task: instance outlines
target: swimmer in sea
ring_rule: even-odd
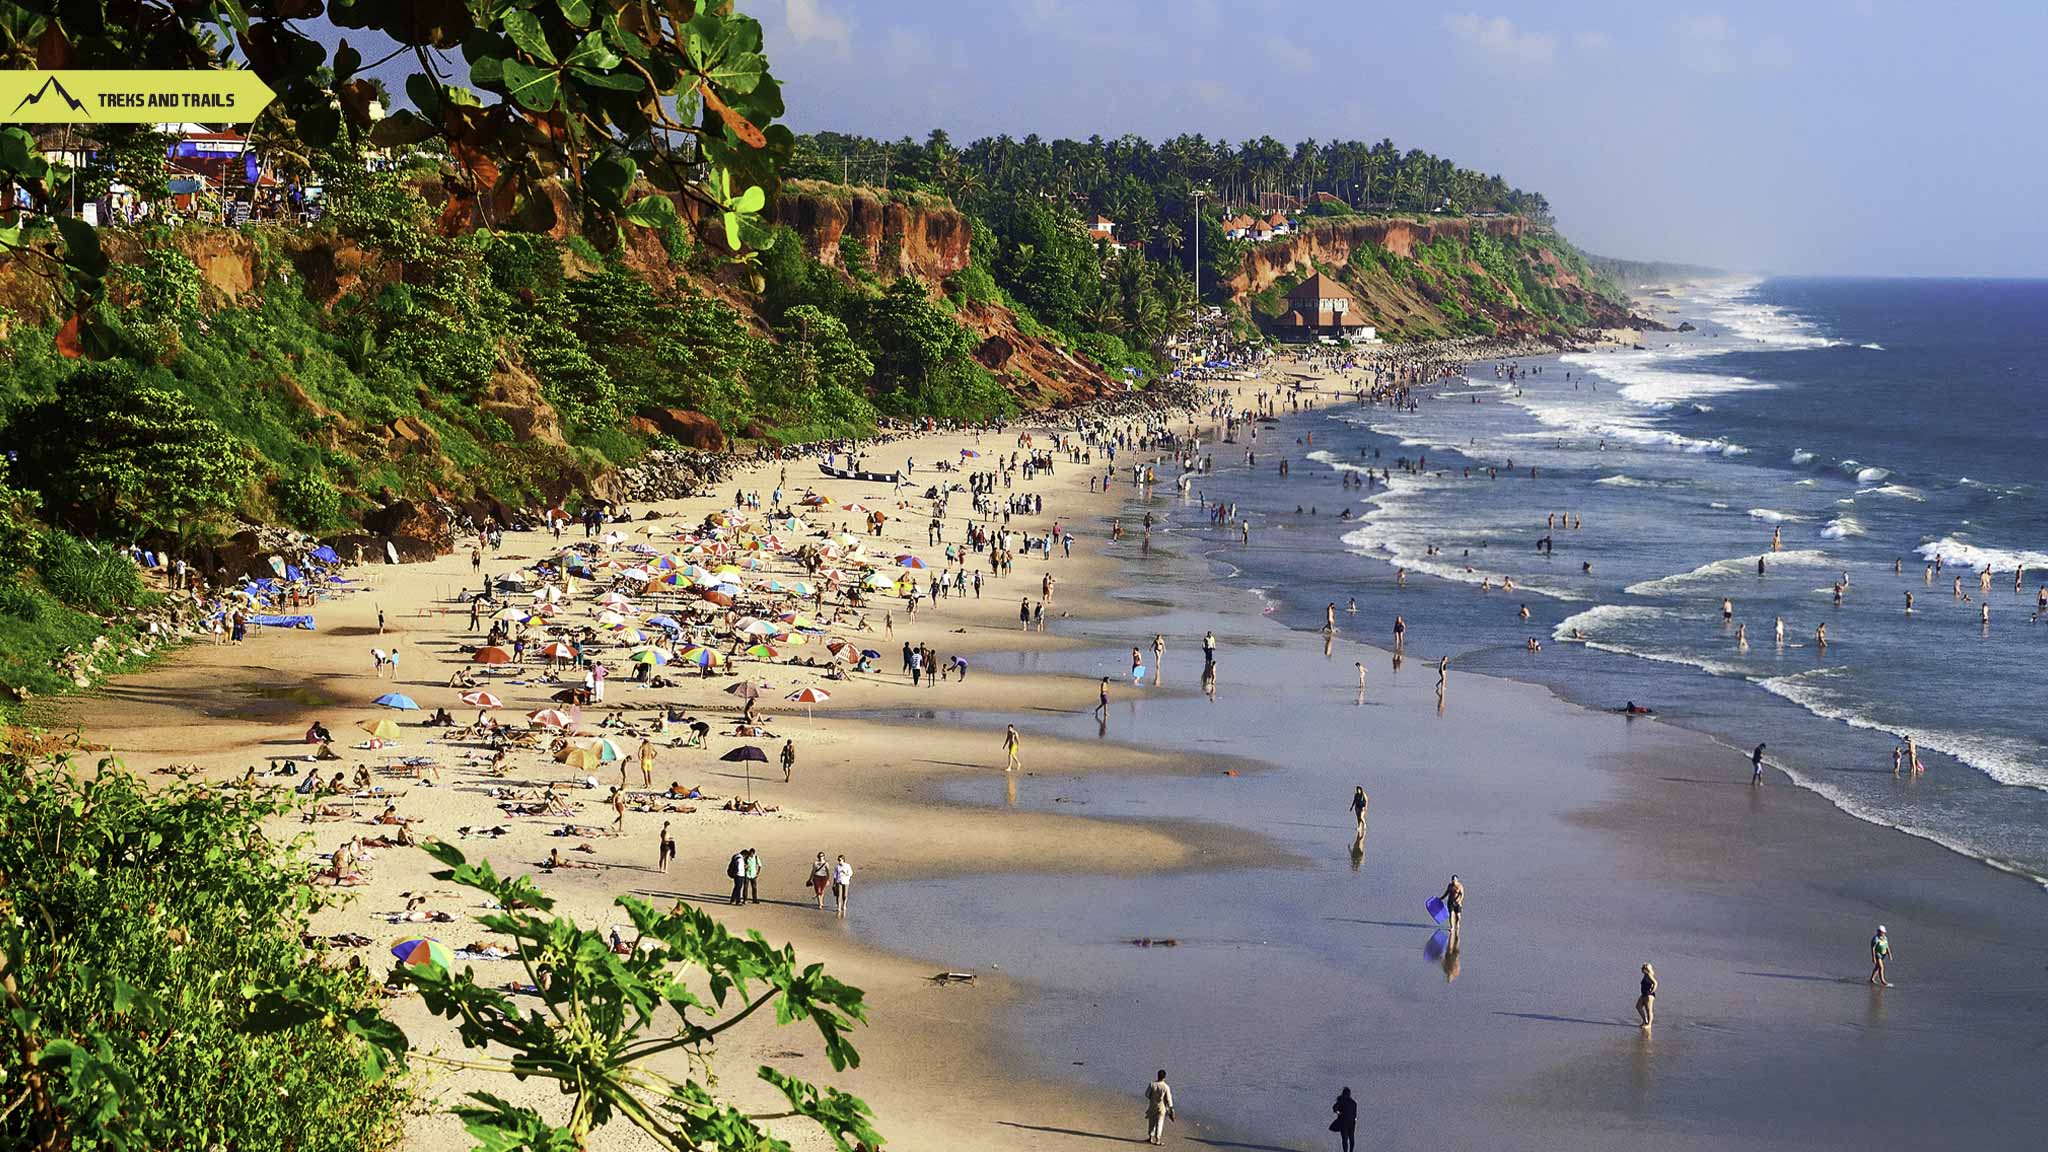
[[[1525,603],[1520,608],[1518,617],[1525,622],[1531,618],[1531,614]]]
[[[1729,623],[1732,619],[1732,601],[1725,597],[1721,605],[1721,613],[1724,624]]]

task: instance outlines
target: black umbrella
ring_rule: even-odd
[[[741,745],[729,751],[721,757],[722,762],[746,762],[747,798],[751,802],[751,763],[759,761],[765,764],[768,760],[766,753],[758,746],[750,745]]]

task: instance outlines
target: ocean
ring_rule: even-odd
[[[1646,347],[1526,361],[1515,385],[1480,364],[1402,413],[1324,394],[1216,455],[1185,497],[1167,479],[1122,506],[1129,619],[1054,621],[1072,650],[985,655],[978,668],[1122,678],[1132,645],[1169,637],[1159,683],[1117,684],[1108,718],[1092,718],[1093,696],[1000,719],[933,706],[882,718],[973,727],[1014,719],[1026,735],[1103,740],[1103,771],[1078,776],[965,774],[942,787],[957,802],[1109,819],[1224,825],[1261,836],[1271,855],[1143,876],[1088,875],[1086,835],[1061,874],[876,878],[851,927],[881,948],[1017,979],[1027,992],[1003,1021],[1022,1070],[1133,1095],[1158,1066],[1170,1066],[1195,1141],[1218,1147],[1316,1147],[1336,1086],[1353,1084],[1366,1102],[1373,1145],[1529,1148],[2030,1147],[2038,1070],[2038,951],[2023,933],[1987,928],[2021,885],[1970,860],[2040,882],[2048,873],[2048,720],[2029,704],[2028,661],[2048,629],[2030,622],[2048,551],[2032,473],[2029,395],[2048,341],[2031,322],[2048,303],[2045,284],[1764,280],[1720,284],[1655,302],[1699,331],[1658,335]],[[1782,773],[1856,818],[1919,836],[1946,849],[1751,824],[1783,810],[1784,775],[1752,794],[1747,753],[1759,741]],[[1880,914],[1916,941],[1920,993],[1894,1010],[1862,988],[1861,939]],[[1246,758],[1271,769],[1136,777],[1115,771],[1119,744]],[[1446,950],[1421,905],[1455,871],[1485,897],[1464,950]],[[1627,1018],[1636,962],[1648,957],[1669,982],[1658,1044],[1640,1044]],[[1658,723],[1614,721],[1623,755],[1550,694],[1596,709],[1645,704]],[[1674,844],[1672,796],[1694,797],[1727,839]],[[1354,855],[1345,803],[1355,782],[1372,790],[1373,832]],[[1197,638],[1212,628],[1224,644],[1216,695],[1202,692]],[[1463,672],[1526,682],[1469,712]],[[1894,779],[1890,752],[1900,732],[1915,734],[1927,773]],[[1203,502],[1234,502],[1252,537],[1209,525]],[[1397,613],[1408,625],[1404,667],[1351,643],[1389,645]],[[1392,486],[1360,491],[1338,477],[1365,466],[1393,468]],[[1453,669],[1448,712],[1427,703],[1438,657]],[[1993,567],[1990,628],[1980,626],[1976,565]],[[1660,798],[1656,812],[1630,812],[1634,774]],[[1340,627],[1333,647],[1315,636],[1331,603]],[[1707,734],[1716,745],[1665,736],[1667,723]],[[1161,524],[1147,543],[1134,524],[1147,511]],[[2042,565],[2013,593],[2012,567]]]
[[[2048,356],[2048,281],[1767,279],[1724,282],[1650,299],[1665,321],[1697,332],[1647,335],[1644,347],[1525,361],[1512,385],[1487,364],[1432,392],[1415,413],[1339,405],[1288,417],[1260,440],[1260,468],[1203,477],[1207,498],[1238,501],[1259,523],[1337,536],[1349,561],[1334,563],[1323,548],[1245,553],[1246,578],[1271,589],[1288,623],[1318,627],[1324,604],[1355,599],[1369,634],[1404,614],[1412,650],[1451,655],[1454,667],[1544,683],[1575,702],[1607,708],[1632,700],[1744,749],[1764,741],[1770,762],[1846,811],[2041,881],[2048,876],[2048,714],[2031,701],[2048,638],[2048,620],[2035,623],[2037,597],[2048,582],[2048,509],[2039,492]],[[1363,495],[1336,486],[1336,472],[1363,466],[1394,467],[1392,487]],[[1894,779],[1890,752],[1908,734],[1919,744],[1925,775]],[[1297,461],[1290,485],[1271,466],[1285,448]],[[1421,457],[1428,472],[1408,476],[1394,461]],[[1725,598],[1747,640],[1720,620]],[[1548,527],[1553,512],[1584,527]]]

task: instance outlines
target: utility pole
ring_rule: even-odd
[[[1198,319],[1201,310],[1200,297],[1200,200],[1204,194],[1203,190],[1195,188],[1192,192],[1193,205],[1194,253],[1194,300]]]

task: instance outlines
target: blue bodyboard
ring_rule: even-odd
[[[1426,904],[1426,909],[1434,921],[1440,925],[1449,924],[1449,911],[1441,897],[1431,897]]]

